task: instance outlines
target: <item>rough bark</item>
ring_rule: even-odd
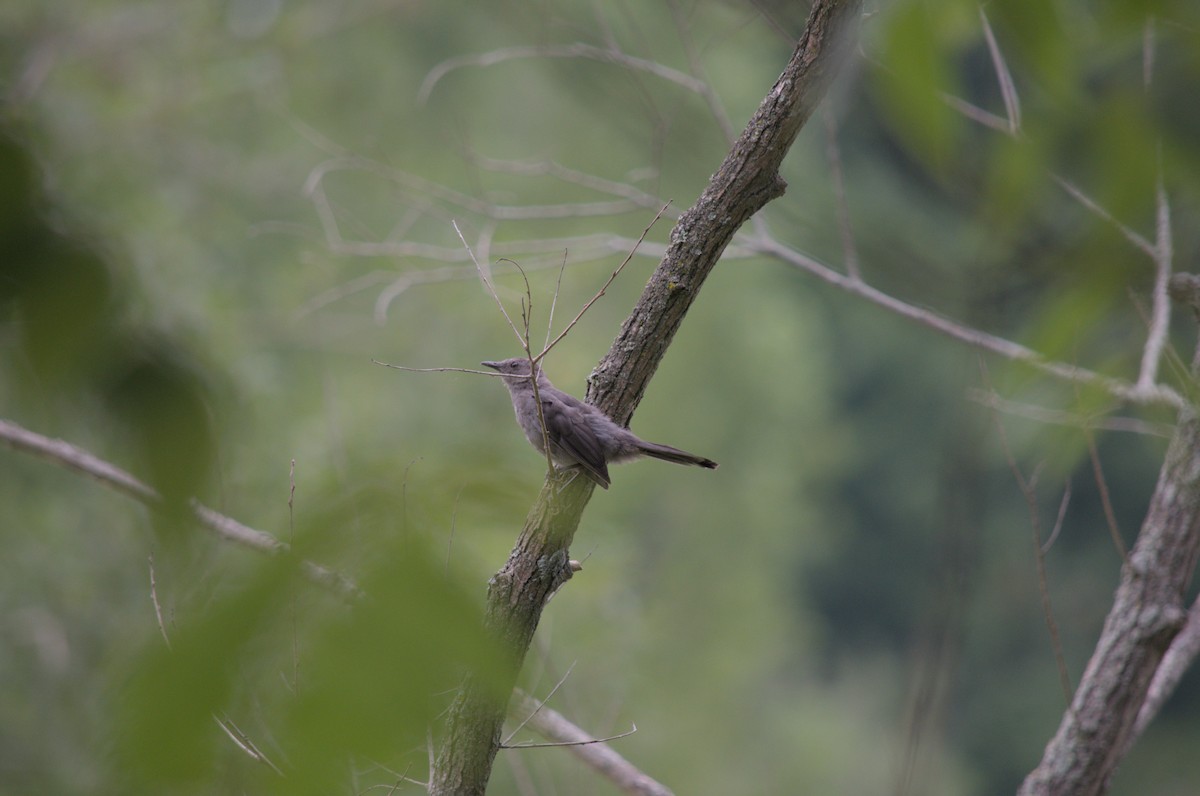
[[[672,232],[669,247],[629,318],[590,381],[588,399],[620,423],[627,424],[699,289],[739,227],[786,187],[778,169],[799,131],[815,109],[837,69],[861,12],[861,0],[817,0],[791,59],[697,202],[681,217]],[[513,686],[548,597],[570,577],[567,552],[583,511],[595,487],[585,478],[569,480],[550,474],[507,561],[489,584],[485,621],[490,632],[500,641],[506,656],[501,682]],[[487,689],[479,677],[469,674],[449,710],[445,734],[430,779],[431,795],[483,796],[499,744],[509,693]]]
[[[1200,420],[1192,408],[1183,409],[1137,541],[1123,570],[1115,599],[1094,652],[1068,710],[1037,768],[1028,775],[1019,792],[1022,796],[1091,796],[1105,792],[1112,776],[1128,748],[1154,674],[1170,644],[1187,619],[1183,599],[1200,551]]]

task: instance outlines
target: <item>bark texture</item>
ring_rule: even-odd
[[[1091,796],[1105,792],[1112,776],[1131,743],[1138,716],[1162,657],[1187,619],[1183,599],[1200,551],[1200,420],[1192,408],[1183,409],[1136,544],[1131,551],[1100,638],[1073,699],[1039,766],[1028,775],[1019,792],[1022,796]]]
[[[791,59],[695,205],[685,212],[672,231],[669,247],[610,350],[589,380],[588,400],[623,425],[627,425],[661,359],[703,283],[740,226],[787,187],[778,170],[799,131],[815,109],[838,68],[861,13],[861,0],[817,0]],[[431,795],[483,796],[499,744],[510,692],[534,634],[547,598],[571,576],[567,551],[594,486],[588,479],[550,474],[505,565],[489,582],[485,619],[488,629],[501,643],[506,654],[501,680],[510,687],[501,694],[484,686],[481,678],[469,674],[449,710],[446,731],[429,780]]]

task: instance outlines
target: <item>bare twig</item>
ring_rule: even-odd
[[[1092,466],[1094,478],[1096,482],[1109,532],[1115,548],[1125,564],[1129,563],[1128,550],[1122,538],[1112,504],[1107,484],[1103,471],[1094,437],[1086,427],[1083,431]]]
[[[668,5],[686,57],[689,71],[699,84],[699,92],[723,137],[727,146],[732,145],[738,133],[717,94],[712,87],[696,48],[694,38],[686,16],[676,0],[669,0]]]
[[[232,741],[251,758],[269,767],[279,776],[283,776],[283,772],[264,754],[232,720],[227,717],[223,718],[213,715],[213,719]]]
[[[1183,398],[1172,388],[1159,384],[1143,387],[1118,378],[1105,376],[1085,368],[1048,359],[1040,353],[1007,339],[965,326],[926,309],[906,302],[825,265],[814,258],[790,248],[774,239],[759,237],[751,245],[759,251],[803,270],[847,292],[865,299],[893,313],[972,346],[1012,360],[1027,364],[1043,372],[1068,382],[1098,388],[1123,401],[1145,405],[1162,405],[1179,408],[1185,404]]]
[[[1003,413],[1041,423],[1116,432],[1122,432],[1169,438],[1173,427],[1169,424],[1151,422],[1139,418],[1122,416],[1113,417],[1078,413],[1014,401],[1003,397],[996,393],[974,388],[966,390],[968,399]]]
[[[32,454],[87,476],[148,506],[156,508],[162,504],[162,497],[152,488],[125,471],[66,441],[49,438],[28,430],[10,421],[0,419],[0,439],[12,449]],[[229,541],[270,554],[287,554],[291,548],[268,533],[251,528],[192,499],[188,505],[196,521],[204,528]],[[345,597],[357,597],[361,593],[351,578],[307,560],[299,562],[302,572],[312,581],[331,588]]]
[[[847,274],[854,279],[861,279],[857,249],[851,226],[838,136],[838,126],[836,117],[829,104],[824,103],[821,112],[825,127],[826,146],[825,150],[832,180],[839,228],[842,243],[843,259]]]
[[[517,161],[491,158],[473,153],[467,153],[466,158],[476,166],[489,171],[516,174],[524,176],[548,176],[565,183],[577,185],[594,191],[624,198],[636,204],[643,209],[652,209],[662,206],[664,200],[637,187],[631,183],[615,181],[567,167],[551,160]]]
[[[561,288],[562,279],[565,269],[567,261],[567,250],[564,250],[562,262],[557,278],[548,317],[546,335],[543,344],[543,350],[548,348],[553,327],[554,316]]]
[[[372,363],[385,367],[410,372],[456,372],[467,373],[492,377],[498,377],[501,375],[494,372],[483,371],[467,368],[448,367],[416,368],[388,363],[379,360],[371,359]]]
[[[583,43],[575,43],[570,45],[521,46],[499,49],[476,55],[451,58],[435,66],[424,79],[418,93],[418,101],[423,102],[427,101],[434,88],[441,79],[451,72],[468,66],[487,67],[511,60],[537,58],[578,58],[598,61],[648,73],[676,84],[697,94],[703,95],[705,88],[703,81],[661,64],[632,56],[615,49],[606,49]]]
[[[982,6],[979,7],[979,15],[997,79],[1000,87],[1007,118],[1007,132],[1011,135],[1017,135],[1021,127],[1021,111],[1019,99],[1012,77],[989,22]]]
[[[1006,119],[983,109],[959,97],[942,92],[940,96],[945,103],[967,118],[989,128],[1010,135],[1010,124]]]
[[[499,308],[503,316],[520,343],[524,346],[528,343],[509,315],[494,286],[486,274],[456,222],[452,221],[453,227],[470,257],[483,283]]]
[[[647,796],[672,796],[672,791],[635,767],[603,741],[593,738],[556,711],[543,706],[539,710],[537,701],[522,692],[516,691],[511,709],[519,715],[530,714],[529,725],[535,732],[551,740],[553,745],[565,746],[569,752],[607,778],[625,793]]]
[[[608,279],[595,295],[586,302],[575,317],[558,336],[553,339],[533,360],[539,361],[570,332],[592,305],[602,297],[607,289],[631,260],[648,233],[666,210],[670,203],[668,202],[659,211],[651,222],[646,226],[638,240],[622,262],[611,274]]]
[[[153,553],[149,553],[148,559],[150,586],[150,594],[158,626],[168,649],[172,647],[166,628],[161,607],[158,597]]]
[[[1005,459],[1026,502],[1032,533],[1038,589],[1044,618],[1050,637],[1063,694],[1067,704],[1071,702],[1072,686],[1050,597],[1045,562],[1045,549],[1042,539],[1040,514],[1036,492],[1036,474],[1028,480],[1022,474],[1011,449],[1001,417],[997,412],[993,412],[992,417]],[[986,387],[990,390],[990,378],[985,364],[981,358],[979,364],[982,377]],[[1065,510],[1065,503],[1060,505],[1060,520]],[[1051,538],[1057,534],[1057,522],[1056,529]]]
[[[1157,247],[1144,237],[1116,219],[1110,212],[1101,206],[1073,183],[1055,174],[1051,174],[1054,181],[1083,206],[1094,214],[1112,225],[1131,243],[1153,259],[1158,257]]]
[[[1156,237],[1154,251],[1155,276],[1152,294],[1151,317],[1137,385],[1143,388],[1153,385],[1157,379],[1158,369],[1169,331],[1171,303],[1168,290],[1172,267],[1173,251],[1170,217],[1170,208],[1163,182],[1160,163],[1156,192]]]
[[[1048,553],[1052,547],[1063,527],[1068,506],[1070,502],[1072,491],[1069,479],[1064,486],[1063,495],[1061,499],[1058,513],[1050,535],[1046,540],[1042,546],[1042,550],[1043,554]]]
[[[572,663],[567,669],[561,677],[550,690],[544,698],[535,701],[538,703],[534,710],[527,715],[501,742],[501,746],[507,746],[517,733],[529,723],[554,695],[565,683],[574,669],[575,663]]]

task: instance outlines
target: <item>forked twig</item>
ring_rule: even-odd
[[[602,297],[607,289],[630,261],[651,229],[670,205],[669,200],[658,212],[650,223],[645,228],[633,247],[621,263],[612,273],[608,279],[595,295],[587,301],[575,317],[558,336],[553,339],[534,360],[539,361],[570,332],[592,305]]]

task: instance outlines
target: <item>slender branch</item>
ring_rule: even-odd
[[[1038,591],[1043,615],[1051,641],[1052,648],[1065,701],[1069,704],[1071,697],[1071,682],[1050,597],[1045,561],[1045,555],[1049,544],[1042,541],[1040,513],[1036,491],[1037,470],[1028,481],[1023,475],[1011,449],[1003,422],[998,412],[992,412],[992,418],[1005,459],[1026,503],[1032,533]],[[986,387],[990,390],[990,378],[985,364],[980,358],[979,367]],[[1060,504],[1059,523],[1065,510]],[[1051,538],[1057,534],[1058,522]]]
[[[465,239],[457,223],[452,221],[453,227],[464,247],[468,253],[482,282],[497,305],[510,328],[516,336],[520,344],[525,345],[527,340],[522,335],[520,330],[512,320],[508,313],[495,288],[470,246]]]
[[[10,421],[0,419],[0,439],[12,449],[38,456],[55,464],[85,475],[152,508],[160,507],[163,499],[154,489],[125,471],[83,449],[61,440],[52,439],[28,430]],[[234,519],[213,510],[193,499],[188,504],[194,518],[201,526],[222,538],[262,552],[275,555],[290,553],[290,547],[269,534],[246,526]],[[299,564],[303,573],[312,581],[332,589],[345,597],[357,597],[360,593],[354,582],[346,576],[304,559]]]
[[[857,248],[851,226],[838,135],[838,123],[834,113],[827,103],[822,106],[822,115],[825,126],[826,145],[825,149],[833,187],[839,230],[841,236],[843,260],[848,276],[856,280],[861,279]]]
[[[521,46],[499,49],[476,55],[454,57],[442,62],[433,68],[424,79],[418,93],[418,102],[425,103],[440,80],[451,72],[469,66],[486,67],[512,60],[538,58],[570,58],[594,60],[648,73],[678,85],[694,93],[703,95],[705,88],[703,82],[685,73],[655,62],[635,57],[613,49],[606,49],[583,43],[565,45]]]
[[[687,17],[676,0],[669,0],[668,6],[682,45],[691,75],[699,82],[699,92],[724,139],[727,146],[731,146],[736,138],[737,132],[720,99],[708,78],[702,61],[699,56]]]
[[[1124,563],[1129,564],[1128,551],[1121,535],[1094,437],[1090,430],[1085,428],[1083,431],[1093,471],[1093,476],[1097,485],[1107,526],[1114,546]]]
[[[1011,73],[982,6],[979,7],[979,15],[1005,107],[1007,122],[1007,132],[1011,135],[1017,135],[1021,127],[1021,111],[1019,99]]]
[[[1151,317],[1138,380],[1138,387],[1146,387],[1154,384],[1169,332],[1171,303],[1168,291],[1172,268],[1173,250],[1170,217],[1170,207],[1163,183],[1161,165],[1156,192],[1156,239],[1154,249],[1155,276],[1152,293]]]
[[[1064,190],[1095,215],[1109,223],[1121,233],[1130,243],[1153,259],[1157,259],[1158,254],[1156,246],[1144,237],[1119,221],[1105,209],[1073,183],[1057,175],[1051,174],[1054,181]]]
[[[562,715],[522,692],[518,691],[512,705],[512,712],[517,715],[529,715],[528,723],[531,729],[551,741],[553,745],[563,746],[580,760],[610,780],[623,792],[645,796],[672,796],[672,791],[635,767],[603,741],[596,740]],[[627,733],[612,738],[624,737]]]
[[[538,362],[569,333],[596,301],[603,297],[607,289],[631,260],[646,236],[668,207],[669,201],[659,211],[649,224],[644,228],[643,232],[625,258],[591,299],[587,301],[574,318],[534,359]]]
[[[664,200],[627,182],[618,182],[564,166],[552,160],[517,161],[492,158],[468,152],[468,161],[481,168],[489,171],[516,174],[524,176],[549,176],[562,182],[576,185],[599,192],[621,197],[635,203],[644,209],[653,209],[662,205]]]
[[[751,245],[761,252],[801,269],[846,292],[861,297],[894,313],[956,340],[1014,361],[1025,363],[1045,373],[1068,382],[1102,389],[1117,398],[1130,403],[1148,405],[1163,405],[1179,409],[1186,403],[1173,388],[1159,384],[1142,386],[1120,379],[1103,375],[1082,367],[1047,359],[1044,355],[1010,340],[963,325],[939,315],[930,310],[910,304],[839,272],[802,253],[798,252],[771,238],[759,238]]]
[[[1170,439],[1174,426],[1164,423],[1156,423],[1133,417],[1084,414],[1024,403],[1007,399],[994,392],[972,388],[967,391],[967,398],[982,405],[1010,415],[1041,423],[1107,431],[1140,434]]]

